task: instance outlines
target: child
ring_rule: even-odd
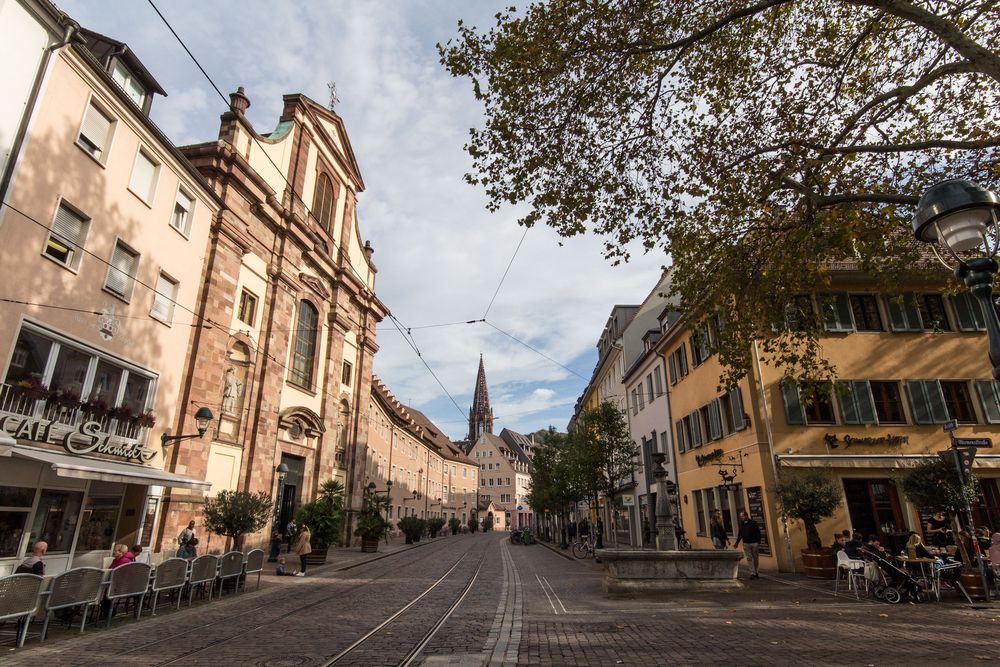
[[[276,572],[275,571],[276,576],[295,576],[298,574],[295,572],[290,572],[286,570],[285,565],[285,557],[279,557],[277,561]]]

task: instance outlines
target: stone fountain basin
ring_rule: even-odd
[[[603,584],[604,592],[611,594],[637,594],[676,591],[707,591],[736,590],[744,586],[737,578],[739,564],[743,557],[743,552],[736,550],[701,550],[671,551],[600,549],[595,554],[606,566],[606,574]]]

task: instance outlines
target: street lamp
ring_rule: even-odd
[[[934,246],[935,255],[962,280],[979,302],[985,322],[994,379],[1000,380],[1000,321],[993,303],[993,278],[998,270],[996,256],[1000,239],[997,216],[1000,205],[1000,196],[967,179],[949,179],[930,186],[919,200],[912,222],[913,231],[917,240],[940,246],[954,262],[945,261]],[[965,259],[960,255],[981,249],[986,255]],[[987,234],[993,235],[992,248],[987,245]]]
[[[269,561],[274,563],[277,559],[280,551],[280,511],[283,498],[284,482],[289,469],[285,463],[281,462],[275,469],[278,479],[277,494],[273,519],[271,549]]]
[[[170,435],[165,432],[161,435],[161,445],[164,446],[169,443],[194,438],[202,438],[206,432],[210,423],[214,418],[212,411],[207,407],[202,406],[198,409],[194,415],[197,426],[198,434],[176,435]]]

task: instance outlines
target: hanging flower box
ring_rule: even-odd
[[[101,399],[92,398],[85,402],[82,406],[83,411],[92,419],[96,421],[101,421],[111,413],[112,408],[107,402]]]
[[[29,378],[18,381],[14,386],[21,394],[30,400],[39,400],[48,398],[49,394],[48,388],[38,378]]]
[[[140,415],[134,417],[135,424],[144,428],[152,428],[155,424],[156,420],[153,411],[148,411]]]
[[[110,416],[120,421],[125,422],[131,421],[136,415],[130,407],[126,405],[122,405],[110,409]]]
[[[69,389],[59,389],[49,391],[47,397],[48,403],[72,409],[80,406],[81,398],[79,394]]]

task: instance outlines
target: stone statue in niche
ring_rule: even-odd
[[[222,403],[222,411],[230,414],[235,413],[239,406],[243,388],[243,383],[237,375],[235,368],[231,367],[227,369],[224,378],[224,387]]]

